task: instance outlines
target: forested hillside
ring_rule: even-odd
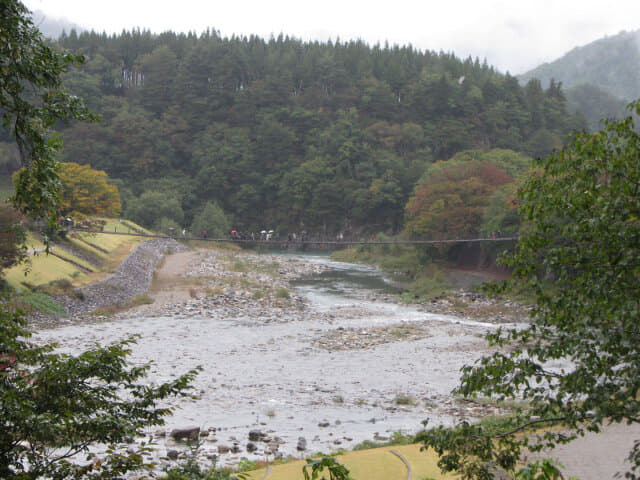
[[[550,63],[543,64],[530,71],[518,76],[523,85],[535,77],[545,85],[552,79],[562,82],[566,89],[577,86],[587,84],[595,86],[618,98],[628,102],[640,97],[640,30],[632,32],[623,31],[614,36],[602,38],[586,45],[575,48],[560,58]]]
[[[519,76],[520,83],[524,85],[533,79],[539,79],[543,86],[551,81],[562,82],[568,101],[568,106],[571,111],[580,111],[585,117],[589,127],[593,131],[600,128],[600,118],[622,118],[626,115],[625,108],[630,101],[640,98],[640,30],[632,32],[624,31],[614,36],[602,38],[584,46],[576,47],[557,60],[543,64]]]
[[[420,52],[411,47],[369,46],[360,42],[308,43],[282,36],[265,40],[258,38],[221,38],[215,31],[198,35],[136,31],[113,35],[72,32],[58,39],[62,47],[86,56],[86,64],[67,75],[67,86],[103,118],[100,123],[60,126],[65,143],[61,161],[90,164],[92,168],[106,171],[120,188],[124,215],[149,226],[174,225],[188,228],[207,205],[219,204],[233,227],[242,229],[275,228],[281,232],[301,230],[331,233],[354,230],[400,231],[406,204],[427,165],[468,149],[509,149],[538,157],[561,145],[568,132],[583,125],[567,112],[561,87],[554,82],[545,89],[535,79],[522,88],[515,77],[502,75],[486,64],[472,59],[461,60],[448,53]]]
[[[573,112],[580,112],[584,117],[590,130],[594,132],[598,130],[602,127],[601,120],[607,118],[612,118],[623,119],[629,112],[625,109],[629,102],[616,97],[599,87],[588,84],[583,84],[566,89],[567,105],[568,109]]]

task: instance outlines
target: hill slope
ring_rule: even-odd
[[[580,125],[566,110],[564,98],[558,88],[521,88],[514,76],[503,75],[478,60],[457,58],[452,54],[417,51],[411,47],[368,46],[362,42],[308,43],[293,38],[223,37],[212,31],[201,35],[136,31],[113,35],[72,31],[58,40],[65,49],[86,55],[87,62],[65,76],[66,85],[73,93],[87,99],[92,110],[103,118],[101,122],[63,126],[64,148],[61,159],[104,170],[119,188],[125,217],[147,227],[193,228],[214,203],[223,210],[233,229],[255,231],[272,229],[282,232],[304,231],[332,236],[341,231],[400,231],[405,207],[417,181],[431,161],[448,159],[466,149],[510,149],[540,157],[561,146],[566,134]]]
[[[552,78],[563,83],[566,89],[580,85],[587,84],[595,86],[621,99],[630,101],[640,96],[640,29],[633,32],[623,31],[614,36],[602,38],[584,46],[574,48],[562,57],[550,63],[545,63],[517,77],[521,84],[525,84],[533,78],[539,79],[546,86]]]

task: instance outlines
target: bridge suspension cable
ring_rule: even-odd
[[[251,239],[215,238],[175,235],[153,234],[133,232],[113,231],[86,229],[82,229],[69,227],[64,231],[71,232],[81,232],[97,234],[122,235],[126,235],[140,237],[173,239],[187,241],[199,241],[223,243],[254,244],[266,245],[271,244],[312,245],[423,245],[492,242],[501,242],[516,241],[518,236],[496,237],[461,238],[447,239],[413,240],[391,240],[387,241],[367,240],[320,240],[306,239],[302,240],[274,239],[269,240]]]

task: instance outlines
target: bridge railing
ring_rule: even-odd
[[[315,237],[291,240],[287,238],[263,239],[245,239],[224,237],[220,238],[189,236],[177,233],[173,235],[140,233],[128,231],[118,231],[116,226],[115,231],[69,227],[66,231],[71,232],[75,230],[86,233],[126,235],[130,236],[154,238],[171,238],[183,241],[196,241],[226,243],[266,245],[272,244],[285,245],[325,245],[329,246],[370,245],[428,245],[462,243],[499,242],[517,241],[518,237],[514,235],[506,236],[485,236],[470,238],[435,239],[413,240],[387,240],[353,239],[331,239]]]

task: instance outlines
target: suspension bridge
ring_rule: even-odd
[[[94,234],[121,235],[140,237],[173,239],[187,242],[192,241],[218,243],[230,243],[263,248],[274,248],[296,250],[304,250],[308,248],[338,249],[361,245],[375,246],[412,245],[435,245],[458,244],[491,243],[513,242],[518,240],[518,236],[492,236],[486,237],[435,239],[413,240],[338,239],[334,240],[326,239],[308,238],[291,240],[287,238],[257,239],[247,239],[224,237],[213,238],[209,237],[182,235],[178,233],[174,235],[144,233],[132,231],[127,226],[123,226],[121,231],[116,227],[114,231],[106,230],[69,227],[61,231],[66,233],[81,232]]]

